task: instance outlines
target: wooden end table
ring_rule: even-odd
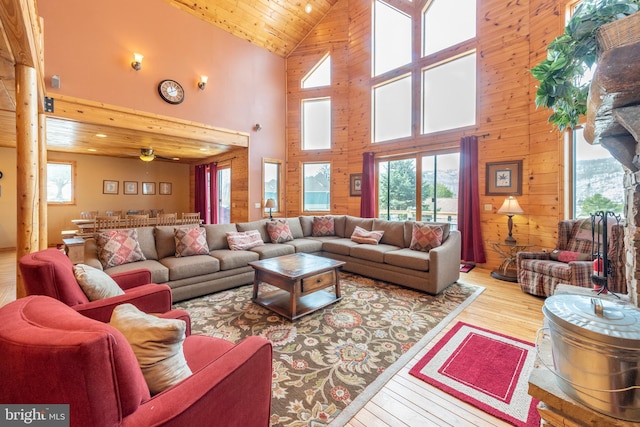
[[[294,320],[302,316],[327,306],[342,299],[340,291],[339,270],[346,262],[343,262],[304,253],[298,253],[249,263],[255,270],[252,301],[289,319]],[[259,295],[259,286],[262,281],[280,289]],[[329,287],[335,287],[335,293],[325,291]]]

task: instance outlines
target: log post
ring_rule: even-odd
[[[37,76],[35,68],[16,63],[15,68],[16,90],[16,142],[17,164],[17,234],[16,255],[17,259],[38,249],[39,213],[38,180],[38,138],[39,134],[37,96]],[[19,269],[16,268],[17,277],[16,284],[16,298],[27,296]]]
[[[39,175],[38,179],[39,185],[39,232],[38,236],[39,240],[39,249],[42,250],[48,248],[48,223],[47,219],[48,215],[47,192],[47,160],[46,137],[46,115],[42,113],[38,115],[39,129],[39,151]]]

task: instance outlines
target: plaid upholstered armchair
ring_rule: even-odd
[[[591,218],[560,221],[558,225],[558,240],[555,253],[543,252],[518,252],[517,257],[517,266],[518,282],[523,292],[545,297],[553,295],[558,284],[566,284],[583,287],[592,287],[591,276],[593,269],[592,255],[594,251],[591,237]],[[625,271],[624,254],[623,225],[612,225],[609,232],[607,253],[611,267],[611,273],[608,283],[609,289],[616,293],[627,294]]]

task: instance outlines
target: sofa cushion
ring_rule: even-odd
[[[382,231],[384,233],[380,241],[380,243],[392,245],[404,248],[408,246],[405,245],[404,232],[404,221],[389,221],[375,218],[373,221],[372,230]]]
[[[383,237],[384,231],[368,231],[356,225],[354,232],[351,236],[351,240],[357,243],[370,244],[377,245],[381,238]]]
[[[526,259],[520,261],[519,268],[526,271],[535,273],[541,276],[550,276],[561,280],[565,283],[571,283],[571,267],[569,264],[550,260]]]
[[[396,246],[383,244],[376,245],[364,244],[358,244],[350,249],[350,256],[357,258],[368,260],[373,262],[382,263],[384,262],[384,256],[386,252],[402,249]]]
[[[146,259],[140,247],[137,229],[121,229],[105,230],[95,233],[95,238],[98,248],[98,257],[102,264],[103,268],[107,268],[119,265],[138,261]]]
[[[257,230],[247,230],[249,231],[235,232],[227,232],[226,234],[229,247],[232,250],[248,250],[255,247],[259,246],[264,245],[264,242],[259,231]]]
[[[260,233],[261,239],[265,242],[269,241],[269,237],[266,226],[267,219],[253,221],[252,222],[238,223],[236,225],[237,231],[241,232],[253,230],[257,230]]]
[[[417,251],[406,248],[398,250],[386,252],[384,255],[384,262],[387,264],[419,271],[429,271],[429,253],[425,252]]]
[[[344,232],[346,237],[350,237],[355,229],[356,225],[366,230],[372,230],[373,224],[373,218],[361,218],[348,216],[346,217],[345,228]]]
[[[157,394],[189,377],[192,373],[185,359],[183,349],[183,343],[186,337],[186,325],[185,320],[159,318],[159,317],[144,313],[131,304],[121,304],[114,309],[111,317],[110,324],[121,332],[130,344],[137,359],[151,394]]]
[[[411,244],[413,233],[413,225],[417,221],[405,221],[404,230],[404,236],[405,242],[404,247],[409,248]],[[426,222],[426,224],[432,225],[439,226],[443,227],[443,233],[442,242],[446,241],[450,233],[450,224],[441,222]]]
[[[206,231],[206,235],[209,251],[219,249],[229,249],[226,234],[228,232],[233,232],[237,231],[236,224],[207,224],[202,226]]]
[[[313,224],[312,232],[312,236],[316,237],[327,236],[332,236],[336,235],[335,230],[334,218],[331,216],[324,216],[320,217],[314,217]]]
[[[313,217],[309,216],[300,216],[299,219],[303,233],[303,236],[306,237],[312,236],[313,226]]]
[[[176,247],[175,257],[184,257],[198,255],[208,255],[209,251],[206,236],[206,230],[201,227],[179,227],[174,229],[174,235]]]
[[[169,280],[172,281],[214,273],[220,270],[220,264],[219,260],[210,256],[207,252],[207,255],[197,255],[185,257],[169,257],[159,260],[160,263],[169,269]]]
[[[305,236],[303,230],[300,220],[300,218],[296,217],[292,217],[294,218],[288,218],[286,219],[292,235],[294,239],[302,238]]]
[[[443,240],[443,234],[444,232],[443,227],[436,225],[415,222],[413,225],[412,241],[411,239],[410,249],[420,251],[428,252],[428,251],[441,245]]]
[[[161,284],[169,281],[169,269],[156,260],[146,260],[144,261],[139,261],[135,263],[125,264],[109,268],[104,271],[108,274],[111,275],[119,273],[132,271],[138,269],[148,269],[151,273],[151,283]]]
[[[359,244],[349,239],[345,238],[336,238],[334,239],[329,239],[322,241],[322,250],[325,251],[337,254],[349,256],[351,249]]]
[[[318,252],[322,250],[323,243],[318,239],[311,239],[300,238],[284,243],[294,247],[295,252],[312,253]]]
[[[101,270],[94,268],[84,264],[78,264],[73,267],[74,275],[78,283],[90,301],[94,301],[102,299],[109,298],[124,294],[124,292],[112,278]]]
[[[266,259],[295,253],[294,247],[284,244],[268,243],[263,245],[249,249],[249,250],[258,254],[260,259]]]
[[[147,227],[140,227],[136,228],[138,233],[138,240],[141,249],[144,255],[147,260],[158,260],[158,255],[156,249],[156,245],[154,233],[154,227],[151,226]]]
[[[268,222],[266,224],[271,243],[282,243],[290,241],[294,239],[290,227],[289,227],[287,219],[276,219]]]
[[[246,267],[249,262],[255,261],[259,261],[259,254],[251,251],[235,251],[228,249],[221,249],[209,252],[211,256],[219,260],[220,266],[220,270],[224,271],[242,267]]]

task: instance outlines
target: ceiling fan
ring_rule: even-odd
[[[166,157],[154,154],[154,150],[151,148],[141,148],[140,151],[140,157],[139,155],[140,160],[147,162],[150,162],[157,158],[159,159],[168,160],[175,160],[173,161],[181,160],[177,157]]]

